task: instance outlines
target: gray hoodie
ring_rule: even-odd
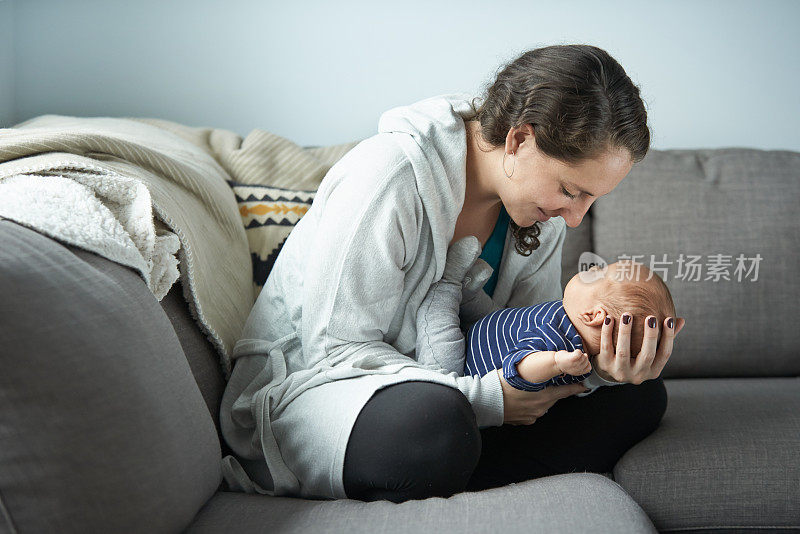
[[[220,415],[223,435],[234,452],[242,458],[265,461],[274,485],[272,492],[252,482],[232,456],[223,459],[223,474],[231,487],[273,495],[304,495],[303,482],[287,465],[288,446],[279,448],[271,425],[300,394],[323,383],[366,375],[383,375],[377,381],[351,381],[353,388],[368,387],[373,392],[388,385],[411,380],[435,382],[459,389],[471,403],[480,428],[503,424],[503,396],[497,372],[480,377],[467,376],[416,360],[416,316],[428,289],[442,277],[449,243],[464,201],[466,172],[466,133],[464,121],[474,117],[470,94],[449,94],[388,110],[379,119],[378,134],[362,141],[336,163],[322,181],[312,206],[289,236],[253,308],[233,352],[234,368],[223,398]],[[541,246],[528,258],[515,253],[509,228],[494,296],[473,300],[473,309],[461,311],[472,321],[501,307],[524,306],[561,298],[560,257],[566,226],[560,217],[542,223]],[[328,471],[334,497],[344,497],[340,463],[318,467]],[[343,460],[349,431],[329,438]],[[364,403],[354,403],[341,418],[353,422]],[[604,382],[586,380],[586,386],[595,389]],[[314,406],[308,406],[308,420],[313,422]]]

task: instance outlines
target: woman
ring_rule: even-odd
[[[581,384],[529,392],[512,389],[497,372],[481,377],[464,376],[416,359],[416,315],[427,290],[442,277],[451,244],[473,234],[484,247],[507,211],[511,231],[501,233],[502,258],[483,256],[497,272],[496,283],[462,304],[462,317],[473,321],[497,308],[529,305],[560,298],[560,256],[566,225],[577,226],[594,200],[612,190],[649,149],[649,132],[640,93],[613,58],[596,46],[553,46],[527,52],[501,71],[478,110],[465,95],[444,95],[387,111],[380,117],[378,134],[361,142],[332,167],[320,186],[312,206],[288,238],[234,348],[235,365],[220,408],[223,436],[241,461],[226,456],[222,471],[232,490],[307,497],[405,500],[483,488],[562,471],[609,469],[622,453],[656,427],[667,405],[663,382],[657,378],[668,358],[682,319],[667,327],[656,351],[656,328],[631,367],[627,339],[621,334],[614,355],[607,324],[601,354],[593,364],[595,372]],[[584,391],[589,395],[556,401]]]

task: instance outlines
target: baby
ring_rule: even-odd
[[[600,353],[600,335],[605,315],[615,318],[612,341],[615,348],[620,320],[632,320],[630,352],[632,358],[639,354],[644,336],[645,320],[648,315],[656,317],[656,327],[660,328],[667,317],[675,318],[675,309],[670,292],[663,280],[640,263],[623,261],[610,264],[604,273],[596,267],[575,275],[565,287],[563,300],[547,302],[528,307],[499,309],[476,321],[467,331],[466,338],[457,326],[461,287],[459,273],[434,284],[423,301],[417,320],[417,360],[426,365],[433,365],[463,375],[481,376],[500,368],[508,384],[520,390],[537,391],[549,387],[581,382],[593,373],[590,358]],[[462,264],[471,263],[468,257]]]
[[[574,275],[565,288],[563,300],[547,302],[528,307],[500,309],[482,318],[468,330],[465,375],[482,376],[495,369],[502,369],[506,381],[519,390],[537,391],[547,387],[581,382],[591,374],[590,358],[600,353],[600,335],[605,315],[632,321],[630,348],[631,357],[635,357],[641,348],[645,329],[644,321],[648,315],[656,317],[656,326],[663,325],[667,317],[675,318],[675,308],[668,288],[661,278],[642,264],[627,261],[610,264],[605,273],[596,268]],[[616,347],[619,319],[615,319],[612,343]]]

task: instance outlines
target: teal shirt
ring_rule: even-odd
[[[493,231],[489,239],[483,249],[480,258],[487,262],[493,269],[493,273],[484,286],[484,291],[492,297],[498,280],[499,267],[502,257],[506,235],[510,218],[503,205],[501,211]]]

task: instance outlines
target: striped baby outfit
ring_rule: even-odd
[[[528,391],[539,391],[548,386],[566,385],[581,382],[593,373],[576,376],[562,374],[540,383],[529,382],[520,377],[517,371],[516,364],[531,352],[583,349],[581,337],[569,319],[563,307],[563,300],[546,302],[528,307],[502,309],[491,313],[478,320],[467,332],[466,340],[467,348],[465,370],[465,375],[482,376],[493,370],[502,368],[506,381],[515,388]]]

